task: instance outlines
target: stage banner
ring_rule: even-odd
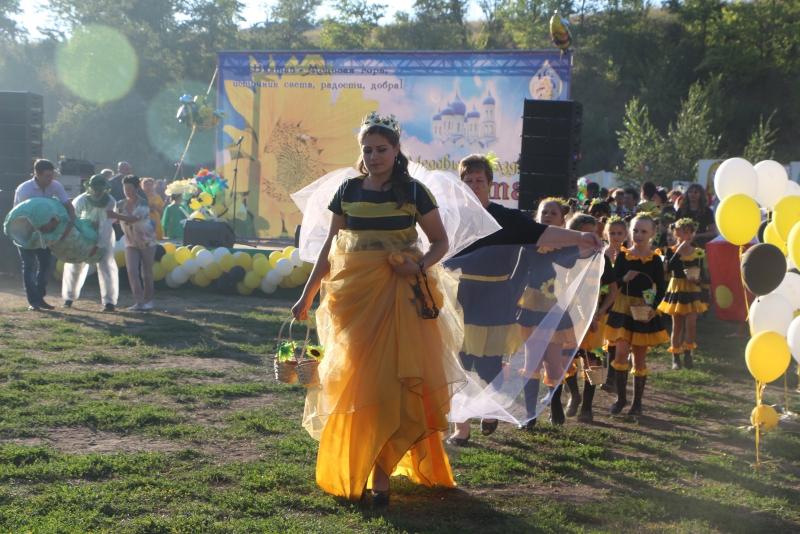
[[[518,168],[524,99],[569,99],[571,56],[551,51],[477,53],[417,52],[255,52],[233,51],[218,53],[218,106],[228,114],[217,129],[216,167],[230,183],[225,203],[230,205],[229,216],[236,211],[238,235],[270,238],[292,236],[303,216],[288,196],[335,169],[354,166],[359,153],[356,136],[363,118],[371,112],[395,115],[403,128],[401,144],[411,159],[429,168],[447,170],[457,174],[458,161],[469,154],[495,152],[501,162],[492,187],[492,200],[510,207],[517,207]],[[238,152],[238,174],[233,181]]]

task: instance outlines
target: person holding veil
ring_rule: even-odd
[[[295,320],[306,320],[315,295],[321,290],[320,306],[316,313],[317,331],[326,353],[319,367],[320,385],[308,389],[303,426],[320,441],[316,469],[316,482],[328,493],[357,500],[371,487],[372,504],[389,504],[389,475],[404,475],[418,484],[456,486],[440,434],[447,430],[451,396],[466,380],[458,361],[458,351],[464,335],[454,294],[455,284],[438,263],[447,255],[451,244],[436,200],[430,189],[409,174],[409,160],[400,149],[401,128],[393,116],[381,117],[374,112],[363,120],[358,138],[361,150],[356,173],[345,170],[324,177],[312,185],[319,188],[308,204],[298,201],[301,191],[292,196],[304,212],[303,232],[317,221],[317,228],[328,228],[302,296],[291,310]],[[328,203],[330,222],[318,219],[319,206],[312,201],[331,189],[323,189],[334,180],[339,180]],[[301,254],[314,248],[301,233]],[[426,251],[421,244],[421,236],[429,243]],[[479,219],[481,209],[472,198]],[[417,224],[425,235],[417,236]]]
[[[489,199],[497,163],[495,154],[488,154],[472,154],[461,160],[459,167],[460,178],[472,191],[481,204],[502,228],[498,231],[475,242],[457,254],[454,259],[447,262],[448,267],[461,269],[459,288],[459,301],[464,311],[465,335],[460,357],[466,371],[475,370],[482,387],[501,389],[503,378],[502,372],[510,356],[521,350],[525,339],[517,317],[521,310],[516,306],[527,278],[523,276],[510,276],[516,271],[520,271],[519,249],[504,245],[579,246],[585,249],[600,249],[600,239],[592,233],[582,233],[535,221],[518,210],[505,207]],[[470,421],[455,423],[455,431],[448,441],[455,446],[464,446],[470,438]],[[481,421],[481,433],[487,436],[492,434],[498,426],[498,419],[486,415]],[[533,396],[527,403],[535,403],[536,393],[527,388],[526,393]],[[487,313],[487,306],[495,310],[503,310],[507,313]],[[495,261],[484,261],[484,257],[492,256]],[[526,422],[520,426],[525,430],[530,425]],[[482,249],[480,256],[471,254]],[[528,381],[532,387],[539,382]],[[510,259],[505,262],[499,258]]]

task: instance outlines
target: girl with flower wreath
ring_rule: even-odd
[[[597,305],[589,330],[581,341],[577,355],[583,359],[583,368],[587,369],[601,364],[598,352],[602,355],[607,313],[615,301],[618,290],[614,268],[608,255],[603,254],[604,265],[600,281],[600,288]],[[577,418],[577,422],[588,423],[593,422],[592,404],[596,387],[589,382],[588,377],[583,374],[584,384],[581,408]],[[590,215],[580,214],[571,218],[568,224],[568,229],[583,232],[596,232],[598,224],[595,218]],[[567,411],[566,416],[575,415]]]
[[[615,273],[620,289],[607,320],[606,338],[615,342],[616,348],[615,360],[611,364],[615,371],[616,401],[608,411],[612,414],[619,414],[627,403],[626,391],[630,366],[628,359],[629,352],[633,354],[634,399],[627,414],[633,416],[642,416],[642,400],[648,372],[646,357],[648,347],[670,342],[658,307],[665,295],[664,266],[658,249],[651,250],[649,244],[656,231],[656,222],[648,215],[639,215],[632,220],[630,236],[633,246],[629,249],[623,246],[615,262]],[[646,320],[634,319],[631,307],[649,305],[650,310]]]
[[[616,260],[625,244],[628,233],[628,223],[623,219],[617,216],[613,216],[607,219],[604,231],[604,238],[608,245],[605,249],[604,254],[613,268],[615,264]],[[615,340],[610,340],[604,333],[604,350],[607,355],[607,359],[606,366],[608,370],[607,376],[605,384],[601,385],[601,389],[608,393],[616,393],[615,382],[616,375],[611,364],[616,358],[616,349]]]
[[[529,415],[535,414],[541,379],[548,387],[551,395],[550,406],[551,410],[550,421],[551,425],[563,425],[566,417],[561,401],[562,379],[565,369],[569,366],[565,380],[572,395],[567,411],[575,415],[582,399],[577,382],[577,366],[571,363],[578,344],[570,317],[565,315],[554,333],[540,363],[532,369],[527,366],[520,373],[527,373],[527,381],[524,388],[526,408]],[[563,289],[556,274],[555,265],[570,269],[575,265],[578,256],[571,248],[547,247],[540,247],[537,252],[553,256],[548,268],[533,270],[528,273],[527,286],[520,301],[520,310],[518,314],[518,322],[522,329],[523,338],[528,339],[550,310],[556,305],[558,297]],[[568,203],[562,199],[550,197],[542,200],[538,207],[536,220],[541,224],[563,228],[571,209]],[[534,417],[519,429],[531,430],[537,424]],[[526,362],[528,348],[526,344]]]
[[[681,370],[681,352],[684,356],[684,364],[687,369],[693,368],[692,351],[698,346],[695,342],[697,314],[707,310],[707,305],[703,302],[702,291],[700,286],[703,263],[705,256],[704,250],[693,242],[697,226],[693,219],[683,218],[670,225],[678,241],[677,246],[669,247],[666,251],[666,260],[671,276],[664,299],[659,306],[659,310],[671,316],[672,322],[671,344],[668,350],[673,356],[672,370]],[[696,276],[690,280],[687,274],[687,270]],[[681,339],[685,327],[685,341],[681,345]]]

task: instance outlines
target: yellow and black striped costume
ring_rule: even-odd
[[[672,276],[669,282],[664,299],[659,306],[659,310],[669,315],[685,315],[691,313],[701,313],[707,310],[707,306],[703,299],[702,290],[699,282],[695,283],[688,280],[684,270],[690,267],[700,268],[702,274],[705,254],[702,248],[696,247],[690,256],[681,256],[675,252],[677,247],[670,247],[666,253],[667,264]]]

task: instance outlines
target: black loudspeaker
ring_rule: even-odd
[[[223,247],[230,248],[234,246],[235,242],[235,235],[230,225],[224,221],[216,221],[188,220],[184,227],[184,233],[183,244],[186,246],[192,246],[199,245],[211,248]]]
[[[42,96],[27,92],[0,91],[0,190],[13,190],[21,183],[29,179],[33,173],[33,166],[36,159],[42,157],[44,120],[43,113],[43,100]]]
[[[68,159],[64,159],[59,162],[59,171],[61,175],[70,176],[77,176],[91,178],[95,173],[95,164],[86,160]]]
[[[523,125],[519,166],[520,177],[519,190],[519,209],[534,210],[541,199],[550,196],[569,198],[577,195],[578,163],[580,156],[580,139],[582,119],[582,105],[574,101],[526,100],[524,104]]]
[[[21,262],[18,251],[12,240],[2,232],[0,232],[0,273],[21,273]],[[13,207],[13,203],[15,190],[0,190],[0,221],[4,221],[7,215]]]

